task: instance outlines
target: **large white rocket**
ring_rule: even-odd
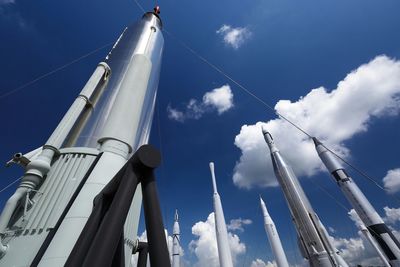
[[[266,233],[267,233],[269,242],[277,265],[277,267],[289,267],[289,265],[283,248],[281,242],[278,232],[277,232],[275,224],[269,214],[264,201],[263,200],[260,195],[260,203],[264,219],[264,225]]]
[[[180,267],[181,248],[180,245],[180,231],[179,222],[178,211],[176,210],[174,218],[173,232],[172,236],[173,240],[172,254],[172,267]]]
[[[347,267],[347,265],[331,243],[327,234],[321,222],[312,207],[291,167],[286,162],[281,155],[270,134],[264,127],[262,130],[265,140],[268,145],[276,177],[283,191],[292,216],[293,221],[297,231],[299,240],[299,245],[304,257],[309,261],[311,267],[327,267],[340,266]]]
[[[215,174],[214,165],[213,161],[209,163],[212,178],[213,190],[213,200],[215,220],[215,224],[216,236],[217,242],[220,267],[233,267],[233,263],[230,249],[228,240],[228,236],[226,224],[224,215],[221,200],[217,188]]]
[[[341,189],[343,193],[367,228],[369,232],[374,238],[376,242],[389,260],[390,264],[393,266],[400,266],[400,243],[386,224],[353,180],[346,172],[344,168],[333,153],[328,150],[318,139],[313,138],[315,146],[319,156],[326,167]],[[378,254],[382,252],[377,251]]]
[[[7,202],[0,217],[0,232],[1,236],[0,251],[0,266],[34,266],[51,267],[64,266],[92,211],[94,197],[104,188],[138,148],[148,142],[156,96],[164,41],[161,30],[162,24],[157,12],[148,12],[136,23],[125,29],[106,58],[98,66],[80,93],[41,150],[27,158],[19,156],[13,160],[19,163],[19,158],[24,158],[25,173],[18,188]],[[136,242],[141,203],[141,191],[139,186],[132,201],[123,232],[124,248],[123,258],[126,266],[129,265],[133,247]]]

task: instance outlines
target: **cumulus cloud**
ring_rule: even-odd
[[[252,224],[252,220],[248,219],[245,219],[240,218],[236,219],[232,219],[228,225],[227,226],[228,230],[236,231],[240,231],[243,232],[244,230],[243,226]]]
[[[190,251],[194,253],[197,258],[197,262],[193,265],[199,267],[203,266],[212,267],[219,267],[218,252],[215,229],[215,221],[214,214],[212,211],[209,215],[206,221],[200,221],[195,224],[192,228],[192,234],[198,238],[193,240],[189,243],[189,247]],[[243,254],[246,252],[246,248],[245,244],[241,242],[239,236],[228,231],[228,240],[234,264],[236,263],[238,256]]]
[[[370,265],[378,266],[382,264],[374,249],[364,237],[359,233],[359,236],[354,238],[331,238],[333,245],[341,251],[341,255],[346,262],[351,266],[355,266],[359,265],[366,266],[372,266]]]
[[[393,194],[400,191],[400,168],[395,168],[397,169],[389,170],[386,175],[383,179],[384,186],[387,192],[391,194]]]
[[[181,111],[168,105],[167,109],[168,117],[169,118],[176,121],[183,122],[187,119],[198,119],[202,117],[206,112],[210,112],[216,109],[219,115],[231,109],[234,105],[233,100],[233,94],[229,85],[228,84],[212,90],[204,94],[201,102],[195,99],[190,99],[188,103],[185,106],[185,110]]]
[[[255,259],[257,260],[253,260],[250,267],[275,267],[277,266],[275,262],[276,261],[270,262],[269,260],[266,264],[263,260],[259,259]]]
[[[400,208],[390,208],[386,206],[387,207],[384,207],[385,214],[384,221],[391,224],[395,224],[396,222],[400,221]]]
[[[243,45],[245,41],[249,39],[252,35],[251,31],[248,28],[244,27],[239,27],[235,28],[229,25],[224,24],[215,32],[218,34],[222,36],[225,44],[232,47],[232,48],[237,49],[242,45]]]
[[[312,135],[317,137],[328,146],[344,157],[348,157],[350,153],[344,142],[359,133],[367,131],[372,119],[399,114],[400,107],[400,62],[383,55],[376,58],[352,71],[330,92],[324,87],[313,89],[305,96],[294,102],[287,100],[280,100],[275,106],[275,110],[299,125]],[[261,125],[265,126],[271,133],[276,144],[292,167],[298,176],[310,176],[321,170],[321,163],[312,143],[302,134],[289,124],[278,117],[267,122],[258,122],[252,125],[243,125],[239,133],[235,138],[234,144],[240,149],[242,154],[234,169],[233,182],[239,187],[248,189],[255,186],[264,187],[277,185],[273,171],[268,148],[261,133]]]
[[[213,106],[217,108],[218,114],[221,114],[226,111],[233,107],[233,95],[229,85],[225,85],[221,87],[213,89],[212,91],[206,93],[203,97],[203,102],[204,104],[209,106]]]

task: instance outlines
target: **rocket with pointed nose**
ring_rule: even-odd
[[[173,238],[172,257],[172,267],[180,267],[180,259],[181,255],[180,254],[181,250],[180,245],[180,229],[178,219],[178,213],[176,209],[174,220],[173,231],[172,239]]]
[[[318,139],[314,137],[313,140],[319,156],[324,164],[335,180],[345,196],[348,200],[377,243],[378,243],[381,249],[385,254],[392,266],[400,266],[400,243],[396,238],[380,216],[350,176],[348,175],[336,156],[321,143]]]
[[[327,234],[322,224],[313,209],[300,184],[291,167],[289,166],[281,155],[279,150],[275,144],[270,133],[263,127],[262,130],[264,138],[270,150],[272,163],[276,177],[282,189],[289,207],[293,221],[299,237],[299,245],[304,257],[308,260],[311,267],[320,267],[347,266],[343,259],[337,253],[337,251],[331,243]]]
[[[284,251],[282,246],[281,241],[273,221],[269,214],[264,201],[263,200],[260,195],[260,203],[263,214],[264,220],[264,225],[272,251],[273,253],[278,267],[289,267],[289,265]]]
[[[228,240],[228,236],[221,200],[217,188],[214,167],[214,163],[210,161],[210,165],[209,163],[212,178],[213,188],[213,200],[215,216],[216,239],[217,239],[218,252],[220,265],[222,267],[233,267],[233,263],[229,245]]]

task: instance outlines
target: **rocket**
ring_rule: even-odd
[[[180,254],[181,250],[180,245],[180,229],[178,219],[178,213],[176,209],[174,220],[173,231],[172,239],[173,238],[172,257],[172,267],[180,267],[180,259],[181,255]]]
[[[0,216],[0,266],[64,266],[86,223],[92,212],[94,199],[121,169],[130,157],[139,147],[148,142],[154,109],[164,43],[161,29],[162,24],[157,7],[154,12],[147,12],[135,23],[125,28],[110,52],[98,65],[85,85],[38,154],[27,160],[24,174],[16,191],[8,200]],[[132,250],[136,243],[142,198],[140,185],[134,196],[124,225],[122,251],[120,261],[129,266]]]
[[[333,153],[326,148],[317,138],[313,138],[314,143],[319,156],[324,164],[335,180],[345,196],[352,206],[366,227],[388,259],[392,266],[400,266],[400,243],[396,238],[380,216],[350,176],[346,172],[344,168]]]
[[[391,267],[391,266],[385,255],[370,233],[365,225],[359,220],[355,222],[355,223],[358,228],[375,250],[380,258],[384,264],[385,267]],[[357,214],[358,218],[360,217]]]
[[[213,200],[215,220],[215,226],[218,251],[220,266],[223,267],[233,267],[233,263],[230,249],[228,241],[228,236],[226,224],[221,201],[217,188],[213,162],[210,162],[209,165],[211,173],[213,188]]]
[[[330,241],[328,236],[318,217],[314,211],[300,184],[291,167],[286,162],[275,144],[271,135],[265,128],[262,128],[262,132],[270,150],[271,159],[276,177],[281,187],[290,210],[291,214],[298,236],[299,245],[304,257],[308,260],[311,267],[320,267],[347,266]]]
[[[265,230],[268,236],[268,239],[278,267],[289,267],[289,265],[284,251],[282,246],[281,241],[273,221],[269,214],[265,204],[263,200],[260,195],[260,203],[263,214],[264,220],[264,224]]]

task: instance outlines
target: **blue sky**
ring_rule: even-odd
[[[294,103],[303,97],[302,106],[280,102],[281,111],[293,115],[293,119],[343,152],[347,158],[381,183],[389,170],[400,168],[397,152],[400,146],[399,94],[398,67],[400,56],[400,3],[396,1],[217,1],[187,1],[174,0],[157,2],[161,7],[161,15],[166,29],[223,70],[273,107],[281,100],[289,100]],[[184,49],[175,39],[165,34],[165,47],[158,94],[158,115],[154,120],[150,143],[162,148],[164,160],[158,172],[159,190],[166,227],[171,231],[174,209],[179,209],[185,259],[191,265],[198,262],[200,256],[195,253],[196,242],[188,243],[199,238],[192,234],[192,227],[199,221],[205,222],[212,209],[212,191],[208,162],[215,161],[217,180],[227,221],[238,218],[249,219],[253,222],[244,226],[244,231],[232,231],[247,248],[237,255],[237,266],[250,266],[253,260],[273,261],[263,226],[257,195],[262,194],[279,231],[291,264],[300,264],[301,260],[286,204],[279,187],[273,186],[274,179],[269,171],[269,152],[267,146],[246,150],[245,142],[234,143],[244,124],[250,126],[262,121],[267,122],[286,156],[292,163],[311,202],[324,224],[336,230],[332,234],[347,253],[351,237],[360,242],[357,230],[345,211],[315,185],[323,186],[338,201],[350,207],[335,184],[327,174],[318,170],[319,166],[307,143],[299,138],[293,130],[276,120],[275,115],[231,82]],[[19,1],[0,0],[0,43],[1,65],[0,96],[95,49],[114,42],[125,26],[137,20],[142,13],[132,0],[114,1],[112,6],[108,1]],[[30,151],[45,142],[96,66],[107,55],[110,45],[77,63],[8,96],[0,97],[0,116],[2,123],[0,162],[7,162],[13,153]],[[349,171],[381,215],[386,216],[383,207],[400,208],[400,203],[391,194],[385,193],[355,173]],[[204,94],[228,84],[233,96],[233,106],[219,113],[215,105],[203,102]],[[241,182],[232,182],[243,152],[260,159],[253,167],[254,173],[243,172],[246,189]],[[177,121],[169,118],[168,107],[184,112],[191,99],[195,99],[201,110],[201,117]],[[22,173],[17,167],[0,169],[2,188]],[[243,43],[237,44],[234,39],[229,45],[224,38],[233,29],[244,30]],[[317,98],[307,97],[311,89],[325,87]],[[328,93],[336,89],[344,93],[343,102]],[[310,121],[302,114],[302,107],[309,107],[310,117],[320,121]],[[11,189],[0,194],[0,203],[4,202],[13,190]],[[249,131],[247,137],[257,143],[260,137]],[[152,9],[154,2],[139,2],[147,9]],[[342,120],[348,122],[343,128],[339,127]],[[351,71],[359,69],[353,76],[347,76]],[[350,82],[337,85],[347,77]],[[391,225],[398,230],[397,220]],[[371,81],[366,78],[373,76],[378,79]],[[342,108],[338,103],[347,103]],[[199,230],[204,238],[208,237]]]

